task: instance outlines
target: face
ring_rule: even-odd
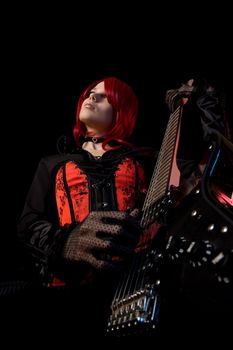
[[[88,97],[84,101],[81,108],[79,116],[80,121],[86,125],[87,131],[95,131],[95,135],[96,134],[100,135],[107,131],[111,128],[113,121],[113,111],[112,107],[109,103],[105,94],[104,82],[101,82],[95,86],[90,92]]]

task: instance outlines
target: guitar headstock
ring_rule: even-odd
[[[174,112],[178,106],[183,105],[187,103],[189,98],[193,92],[195,88],[194,83],[194,79],[189,79],[186,84],[182,84],[180,88],[176,89],[167,90],[166,94],[165,101],[168,106],[169,110],[172,112]]]
[[[181,105],[181,106],[186,104],[191,96],[191,95],[195,94],[196,96],[200,96],[206,93],[213,93],[215,90],[215,88],[209,84],[207,80],[203,78],[202,79],[198,78],[199,79],[189,79],[186,83],[182,83],[180,87],[176,89],[171,89],[166,91],[165,101],[170,111],[173,112],[175,111],[177,107]]]

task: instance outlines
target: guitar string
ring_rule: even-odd
[[[157,191],[159,195],[161,191],[161,192],[167,189],[165,187],[164,189],[163,178],[159,176],[159,172],[160,173],[165,170],[168,165],[169,167],[169,163],[167,160],[167,155],[165,151],[165,147],[167,150],[167,139],[166,137],[163,143],[156,166],[148,191],[148,195],[145,200],[143,208],[145,208],[148,201],[149,201],[153,198],[154,201],[159,198],[158,194],[156,199],[155,196],[155,192]],[[174,118],[174,122],[169,124],[172,124],[167,126],[170,130],[171,128],[171,133],[175,128],[175,132],[177,129],[177,124],[174,125],[175,121],[176,123],[176,118]],[[174,117],[180,116],[179,115],[180,110],[178,107],[177,110],[173,113]],[[163,184],[162,189],[160,184],[160,187],[159,185],[160,183]],[[166,163],[164,162],[164,158],[166,158]],[[160,191],[159,193],[158,191],[158,186]],[[174,147],[174,141],[173,143],[172,147],[173,145]],[[157,186],[154,185],[157,183]],[[170,133],[168,136],[170,137]]]
[[[133,294],[136,294],[136,292],[142,290],[144,282],[145,282],[147,258],[151,250],[151,242],[148,247],[142,252],[137,256],[135,258],[134,262],[133,267],[130,272],[127,278],[126,276],[125,286],[122,297],[123,299],[127,297],[130,293],[132,289],[133,282],[135,281],[133,290]],[[161,153],[163,157],[165,146],[168,148],[168,146],[174,145],[174,142],[167,143],[167,140],[172,132],[177,129],[177,122],[173,119],[177,119],[179,108],[177,110],[171,115],[170,120],[172,120],[168,124],[167,130],[164,139],[165,140],[163,144],[166,145],[160,149],[162,149]],[[146,210],[146,216],[142,219],[142,223],[147,226],[152,219],[150,211]],[[170,172],[170,167],[171,169],[172,164],[167,164],[169,165],[164,168],[169,171],[167,171],[165,178],[167,178]],[[158,178],[159,171],[159,166],[155,172],[155,174]],[[151,188],[153,188],[150,183],[148,191],[151,194]],[[169,157],[169,163],[171,163],[172,157]],[[152,175],[152,179],[151,184],[156,181],[153,181],[154,177]],[[135,269],[135,265],[140,266],[140,268]],[[151,197],[150,195],[147,197],[149,202]],[[144,206],[147,200],[145,199]],[[148,219],[145,222],[145,217]],[[162,164],[160,160],[159,165]],[[167,181],[166,182],[166,189],[167,187]],[[136,273],[138,275],[135,277]],[[162,170],[164,171],[163,167]]]
[[[169,143],[174,147],[170,148],[170,153],[174,154],[175,151],[174,146],[176,144],[176,140],[178,133],[179,123],[181,116],[181,110],[180,106],[171,114],[169,122],[172,118],[172,121],[168,124],[165,135],[164,139],[166,140],[171,137],[171,133],[173,137],[173,142]],[[145,256],[144,263],[142,270],[141,278],[140,289],[141,291],[146,284],[145,280],[148,275],[147,270],[148,258],[150,255],[152,251],[152,245],[153,243],[151,238],[146,254],[145,252]],[[164,196],[166,195],[166,191],[168,188],[169,179],[169,175],[171,175],[172,163],[173,156],[170,156],[168,162],[167,161],[168,165],[164,168],[169,171],[165,171],[167,172],[161,176],[161,177],[165,179],[166,187],[164,192],[163,195]],[[148,206],[146,209],[147,213],[145,217],[147,217],[147,221],[144,222],[142,218],[142,225],[147,226],[151,223],[153,216],[152,218],[153,209],[152,211],[148,209]],[[156,173],[156,176],[159,176],[159,168]],[[162,146],[161,151],[162,149],[161,153],[164,154],[164,149]],[[167,143],[165,143],[166,147],[167,150]],[[153,204],[156,206],[157,202]],[[144,203],[145,205],[146,201],[146,199]],[[149,195],[149,199],[151,198]],[[164,170],[163,167],[162,170]]]
[[[166,145],[166,151],[168,147],[174,146],[174,142],[167,142],[168,138],[171,137],[171,133],[178,128],[176,122],[177,116],[181,115],[181,109],[179,106],[172,114],[169,120],[164,139],[162,145],[158,160],[155,167],[142,210],[143,212],[141,222],[141,226],[144,227],[148,225],[152,221],[154,214],[155,210],[152,206],[157,204],[155,199],[158,198],[158,194],[156,198],[155,184],[158,180],[158,176],[160,172],[170,173],[170,168],[173,164],[163,166],[164,157]],[[118,287],[113,300],[112,305],[115,306],[133,293],[133,295],[142,290],[145,282],[146,270],[146,259],[151,251],[152,244],[152,240],[150,240],[149,244],[144,250],[139,253],[136,253],[133,260],[129,273],[124,275]],[[167,181],[163,179],[163,175],[160,181],[163,186],[163,190],[167,188]],[[172,163],[171,162],[172,157],[169,157],[168,163]],[[151,200],[152,196],[155,202],[151,205],[152,201]],[[159,191],[159,196],[161,196],[163,192]],[[148,207],[147,202],[149,202],[149,206]],[[144,265],[141,263],[144,262]],[[140,267],[138,270],[138,266]]]

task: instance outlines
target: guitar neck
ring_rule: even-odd
[[[176,147],[178,139],[180,123],[181,119],[182,111],[182,104],[176,108],[176,109],[170,116],[164,136],[162,144],[156,164],[154,170],[147,193],[142,210],[146,214],[142,216],[143,226],[148,223],[146,218],[148,218],[148,221],[151,221],[150,213],[151,209],[159,200],[165,196],[169,188],[170,181],[171,177],[172,169],[176,156]]]

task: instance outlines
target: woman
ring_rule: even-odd
[[[73,154],[51,156],[41,160],[32,183],[19,224],[19,233],[21,237],[30,247],[33,254],[40,256],[42,274],[48,273],[50,260],[54,260],[58,257],[77,262],[84,262],[97,269],[113,269],[121,263],[123,259],[111,259],[116,255],[127,255],[135,244],[138,230],[136,221],[130,213],[138,204],[139,195],[143,195],[146,190],[144,171],[135,157],[135,153],[131,144],[127,142],[133,131],[137,117],[138,107],[137,98],[131,88],[117,78],[111,77],[91,84],[81,96],[78,103],[76,123],[74,129],[74,136],[78,147]],[[92,250],[99,254],[97,258]],[[46,277],[51,278],[50,272]]]
[[[138,110],[138,99],[129,85],[114,77],[109,77],[91,84],[82,94],[78,102],[74,136],[77,146],[75,152],[70,154],[54,155],[41,159],[26,200],[23,212],[19,222],[19,235],[32,258],[32,264],[38,272],[43,284],[53,290],[60,286],[70,295],[65,299],[71,301],[70,294],[75,295],[77,300],[76,287],[81,294],[78,313],[80,312],[84,294],[92,299],[98,295],[105,299],[113,286],[119,271],[124,268],[137,243],[140,231],[137,218],[146,190],[146,179],[145,172],[138,159],[140,152],[128,143],[136,122]],[[86,319],[87,325],[90,330],[90,320]],[[89,313],[85,308],[84,314],[88,317]]]

